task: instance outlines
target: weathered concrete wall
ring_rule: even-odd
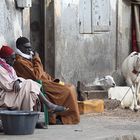
[[[124,59],[130,52],[130,21],[131,7],[129,2],[125,0],[110,0],[111,8],[110,22],[111,22],[110,28],[109,32],[96,33],[90,34],[79,34],[79,0],[64,0],[66,1],[60,0],[61,1],[54,0],[55,14],[55,76],[58,77],[67,82],[70,82],[76,85],[78,80],[82,81],[86,83],[92,83],[96,77],[101,77],[108,74],[111,74],[119,70]]]
[[[64,0],[66,1],[61,0],[59,1],[55,0],[54,2],[55,10],[55,76],[58,77],[67,82],[72,82],[70,83],[76,84],[78,80],[82,81],[86,83],[91,83],[96,77],[100,77],[111,73],[116,69],[116,0],[111,1],[111,28],[109,32],[96,33],[92,34],[79,34],[79,0]]]
[[[124,79],[121,72],[121,67],[122,63],[125,58],[131,51],[131,6],[129,1],[125,0],[118,0],[118,2],[116,7],[117,17],[116,15],[117,20],[116,25],[117,29],[116,36],[116,67],[116,71],[113,72],[113,73],[114,81],[115,79],[117,85],[125,85]]]
[[[117,52],[118,55],[117,58],[118,63],[117,67],[120,68],[122,63],[126,56],[130,53],[131,49],[131,5],[129,1],[125,0],[119,0],[118,3],[118,24],[117,37],[118,35],[117,44],[118,49]]]
[[[30,38],[30,8],[24,8],[23,10],[22,8],[22,12],[21,10],[22,14],[21,18],[22,20],[22,35],[28,38]]]
[[[15,48],[15,42],[18,37],[22,35],[22,34],[27,36],[28,38],[29,36],[29,30],[30,32],[29,23],[29,10],[28,8],[24,10],[22,9],[16,8],[15,0],[0,0],[0,21],[1,19],[0,26],[0,48],[2,44],[8,44],[13,48]],[[24,14],[23,10],[27,12]],[[23,19],[24,17],[24,21]],[[24,32],[23,30],[24,28]]]

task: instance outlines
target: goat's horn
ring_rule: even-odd
[[[97,81],[103,81],[105,79],[103,78],[102,78]]]

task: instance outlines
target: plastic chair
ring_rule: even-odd
[[[45,125],[48,126],[49,124],[49,116],[48,109],[44,103],[43,105],[44,113]],[[41,90],[44,96],[46,97],[46,95],[43,88],[42,81],[41,80],[37,80],[38,83],[42,85],[42,86]]]

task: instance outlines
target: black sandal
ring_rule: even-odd
[[[50,113],[55,113],[64,112],[69,110],[70,109],[62,106],[57,105],[56,107],[50,110],[52,112]]]
[[[44,122],[38,122],[37,121],[36,126],[35,128],[40,129],[47,129],[48,128],[45,124]]]
[[[1,124],[0,129],[0,133],[3,132],[4,132],[3,126]]]

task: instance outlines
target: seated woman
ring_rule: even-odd
[[[52,117],[51,116],[50,123],[55,124],[56,122],[56,120],[60,120],[63,124],[75,124],[79,123],[80,119],[80,117],[77,100],[77,96],[75,88],[72,84],[66,84],[59,81],[61,80],[52,78],[43,68],[43,65],[37,52],[32,53],[32,48],[30,42],[27,38],[23,37],[21,37],[17,39],[16,44],[17,50],[16,60],[14,64],[14,68],[16,71],[18,76],[24,77],[25,79],[40,80],[41,80],[43,84],[43,88],[49,100],[53,103],[64,106],[68,107],[69,109],[67,112],[56,114],[56,116]]]
[[[26,79],[17,76],[15,71],[12,66],[15,60],[15,54],[13,50],[10,47],[6,46],[2,46],[2,47],[0,51],[0,107],[3,108],[14,110],[28,110],[32,111],[34,110],[36,105],[37,105],[37,100],[39,99],[53,112],[61,112],[66,110],[66,108],[62,106],[56,105],[47,100],[42,94],[40,90],[41,86],[41,85],[29,79],[25,80]]]

